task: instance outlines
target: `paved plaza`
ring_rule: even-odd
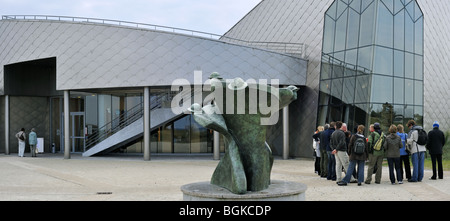
[[[20,158],[14,154],[7,156],[1,154],[0,159],[0,201],[7,201],[169,201],[181,201],[183,197],[179,187],[183,185],[196,182],[208,181],[219,161],[213,161],[211,155],[186,156],[168,155],[152,155],[152,161],[146,162],[142,160],[142,156],[113,156],[84,158],[79,155],[72,155],[72,159],[64,160],[61,154],[42,154],[35,158],[28,157]],[[383,178],[381,184],[362,185],[350,184],[345,187],[337,186],[335,182],[321,178],[313,172],[313,159],[297,159],[287,160],[275,159],[272,175],[272,179],[299,182],[307,184],[306,201],[328,201],[332,200],[343,201],[429,201],[450,200],[450,173],[445,171],[443,180],[432,181],[428,179],[431,175],[431,171],[425,171],[425,177],[423,181],[418,183],[411,183],[405,182],[401,185],[390,185],[387,166],[383,168]]]

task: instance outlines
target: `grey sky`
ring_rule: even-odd
[[[52,15],[95,18],[118,20],[159,25],[188,29],[219,34],[223,34],[227,31],[260,2],[262,0],[74,0],[0,0],[0,15]]]

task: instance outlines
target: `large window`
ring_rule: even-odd
[[[318,124],[322,125],[332,121],[347,121],[351,130],[359,124],[368,125],[379,121],[382,125],[383,129],[387,129],[392,123],[400,123],[404,124],[412,118],[420,124],[423,122],[423,14],[416,0],[335,0],[325,14],[319,102]]]

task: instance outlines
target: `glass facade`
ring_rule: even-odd
[[[348,124],[348,128],[353,131],[359,124],[369,125],[378,122],[382,125],[382,129],[386,131],[391,124],[405,124],[409,119],[414,119],[419,125],[423,125],[423,46],[423,13],[415,0],[335,0],[325,14],[324,23],[324,31],[321,70],[318,121],[319,125],[334,121],[342,121]]]
[[[151,132],[151,153],[213,153],[213,131],[207,129],[201,126],[195,121],[191,115],[185,115],[167,122]],[[136,107],[143,104],[143,95],[139,93],[123,91],[116,91],[113,93],[93,93],[91,94],[85,93],[83,97],[85,101],[85,119],[87,140],[98,131],[100,134],[105,133],[109,133],[109,130],[119,125],[121,118],[126,118],[128,114],[132,114]],[[162,108],[167,108],[167,111],[171,111],[170,106],[172,99],[176,94],[172,94],[171,89],[159,88],[151,91],[150,99],[151,101],[151,110]],[[128,153],[143,153],[143,141],[141,139],[130,145],[117,150],[117,152]],[[221,151],[224,151],[222,144]]]

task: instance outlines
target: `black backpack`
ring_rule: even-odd
[[[416,143],[419,145],[426,145],[427,143],[428,136],[426,132],[424,131],[426,130],[420,129],[416,130],[418,131],[418,139]]]
[[[355,135],[356,137],[356,141],[355,139],[353,153],[358,154],[356,155],[360,155],[364,154],[365,150],[365,142],[364,137],[361,137],[357,135]]]

